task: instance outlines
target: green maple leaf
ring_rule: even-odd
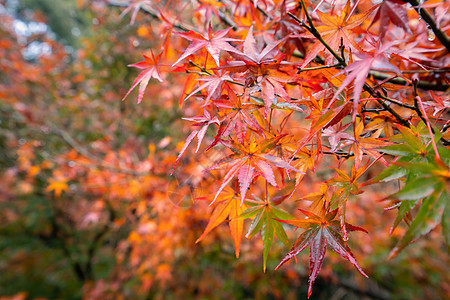
[[[287,212],[275,206],[275,203],[278,203],[277,197],[273,198],[272,200],[268,198],[264,200],[257,197],[255,201],[245,203],[252,207],[244,211],[239,217],[244,219],[249,218],[254,218],[247,233],[245,238],[251,238],[257,233],[261,231],[264,249],[263,256],[263,269],[266,270],[266,265],[268,254],[273,242],[274,233],[286,246],[289,246],[289,242],[285,231],[280,222],[282,220],[294,219],[294,217]],[[288,197],[287,196],[283,196],[281,201]]]

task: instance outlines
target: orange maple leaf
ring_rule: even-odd
[[[246,204],[240,205],[240,199],[233,189],[229,187],[225,187],[225,193],[220,196],[216,202],[215,208],[211,216],[207,226],[204,231],[202,235],[197,239],[196,243],[200,242],[206,235],[216,227],[223,222],[228,218],[229,220],[229,226],[233,239],[235,246],[235,252],[237,259],[239,256],[241,239],[243,231],[244,218],[238,218],[239,216],[247,207]]]
[[[64,190],[65,193],[69,188],[67,184],[67,179],[49,179],[49,183],[50,183],[45,190],[45,191],[49,192],[53,191],[56,198],[59,198]]]
[[[373,7],[362,14],[351,16],[350,1],[348,1],[340,16],[336,16],[334,17],[324,13],[317,11],[320,19],[323,25],[317,27],[316,29],[321,35],[324,41],[334,50],[338,50],[342,38],[344,46],[353,50],[359,51],[359,48],[355,42],[354,39],[355,34],[353,30],[361,25],[371,12],[378,7],[378,5]],[[313,46],[308,51],[301,68],[305,67],[310,62],[326,47],[318,39]],[[301,34],[300,37],[314,38],[313,34]]]

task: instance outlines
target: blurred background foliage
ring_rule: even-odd
[[[119,18],[123,8],[109,6],[105,1],[0,0],[0,178],[0,299],[299,299],[305,296],[307,288],[307,254],[301,255],[299,261],[275,272],[274,268],[287,249],[276,242],[272,248],[267,273],[262,272],[262,246],[258,238],[243,241],[240,259],[236,259],[227,226],[220,226],[199,244],[194,243],[206,226],[210,210],[208,201],[198,200],[214,191],[214,178],[206,178],[200,170],[211,163],[192,154],[184,156],[183,167],[173,176],[168,176],[189,129],[184,127],[178,103],[183,87],[184,74],[169,74],[163,83],[150,83],[145,101],[138,105],[131,100],[121,101],[137,72],[126,66],[140,60],[142,49],[150,49],[160,37],[153,35],[152,26],[160,26],[149,16],[140,13],[134,25],[129,25],[129,17]],[[367,280],[359,277],[350,266],[332,254],[326,258],[312,297],[316,299],[444,299],[450,293],[447,249],[440,248],[440,234],[433,232],[390,262],[384,259],[403,232],[388,236],[389,227],[394,217],[390,212],[384,213],[380,205],[374,205],[375,191],[368,190],[351,211],[356,225],[364,224],[370,235],[360,235],[359,243],[352,246],[358,259],[371,278]],[[311,174],[299,192],[304,195],[316,188]],[[184,112],[196,111],[199,105],[194,102],[183,106]],[[33,31],[37,24],[46,25],[49,29]]]

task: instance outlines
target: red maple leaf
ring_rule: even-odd
[[[282,61],[283,55],[275,48],[287,38],[276,41],[271,41],[261,50],[258,49],[257,43],[253,35],[253,27],[250,27],[249,31],[243,44],[243,52],[234,52],[230,54],[235,58],[240,60],[231,61],[216,69],[224,69],[234,73],[245,73],[246,87],[256,84],[249,89],[250,93],[261,90],[265,105],[265,114],[266,116],[276,96],[282,97],[286,102],[291,100],[282,84],[295,80],[292,74],[285,70],[279,68],[284,65],[295,65],[288,62]]]
[[[269,183],[273,186],[278,187],[272,167],[276,167],[279,169],[284,169],[302,173],[281,158],[269,153],[275,147],[277,143],[283,136],[279,136],[269,139],[265,139],[261,141],[256,141],[255,138],[246,137],[247,142],[242,143],[233,139],[229,142],[224,142],[234,153],[225,158],[206,170],[229,168],[220,187],[215,196],[213,202],[215,201],[221,192],[236,175],[240,186],[241,204],[244,202],[247,191],[253,179],[260,175]]]
[[[124,100],[130,93],[138,84],[140,85],[139,90],[138,102],[139,104],[142,100],[146,86],[147,87],[148,83],[151,78],[155,78],[161,82],[163,81],[160,76],[158,69],[158,63],[162,53],[161,53],[155,57],[152,51],[151,53],[151,57],[144,55],[145,61],[142,61],[135,64],[127,65],[130,67],[135,67],[141,69],[145,69],[138,76],[131,87],[122,100]]]
[[[231,46],[228,42],[233,41],[241,41],[237,39],[229,38],[225,37],[231,28],[220,30],[215,33],[213,33],[212,27],[210,22],[207,36],[202,35],[194,31],[182,32],[175,32],[179,35],[188,40],[192,42],[187,48],[184,53],[172,66],[174,66],[182,60],[192,54],[203,48],[205,48],[212,57],[218,66],[220,65],[219,60],[220,50],[223,50],[231,52],[238,52],[238,50]]]
[[[234,81],[226,72],[223,74],[217,72],[217,70],[214,74],[197,80],[205,82],[196,89],[189,94],[184,100],[185,101],[203,89],[206,89],[207,94],[204,105],[206,105],[212,97],[219,98],[220,93],[223,85],[228,81]]]
[[[129,3],[127,8],[121,13],[120,17],[123,18],[128,12],[132,11],[131,13],[131,17],[130,24],[133,25],[140,9],[145,6],[150,6],[152,3],[152,1],[148,0],[131,0]]]
[[[340,16],[331,16],[320,11],[317,11],[319,17],[323,24],[323,25],[317,27],[317,30],[321,35],[324,41],[335,51],[339,48],[342,40],[345,47],[352,50],[355,52],[360,50],[358,46],[355,42],[355,35],[354,30],[360,26],[369,15],[376,7],[375,6],[361,14],[351,16],[350,1],[348,1]],[[303,68],[317,56],[321,51],[325,50],[325,46],[318,39],[313,46],[308,51],[301,68]],[[313,34],[300,34],[299,37],[313,38]]]
[[[312,292],[312,286],[318,274],[324,259],[326,251],[328,245],[331,249],[342,257],[351,262],[363,276],[368,277],[360,267],[357,262],[348,245],[343,238],[341,234],[341,229],[339,220],[335,220],[338,209],[331,211],[323,209],[319,215],[299,209],[308,217],[305,219],[283,220],[278,221],[298,227],[306,229],[298,238],[293,245],[290,252],[286,255],[276,268],[278,269],[289,260],[293,258],[301,252],[308,246],[310,246],[310,268],[308,284],[309,284],[308,293],[308,299]],[[367,233],[364,229],[347,223],[346,228],[350,231],[363,231]]]
[[[242,97],[237,96],[234,90],[230,87],[226,85],[227,96],[225,95],[217,100],[213,100],[214,105],[220,110],[219,115],[228,118],[228,123],[219,136],[226,137],[230,135],[234,131],[238,140],[242,143],[244,142],[244,138],[247,133],[248,127],[264,136],[264,133],[262,128],[255,117],[251,112],[258,109],[259,105],[251,103],[243,103]]]
[[[409,19],[408,14],[405,7],[406,3],[400,0],[384,0],[378,8],[377,12],[370,25],[369,28],[376,22],[379,20],[379,26],[380,38],[383,39],[388,29],[390,23],[396,26],[402,28],[406,32],[411,33],[408,23]]]
[[[383,45],[379,40],[372,53],[366,52],[362,52],[355,55],[360,59],[347,66],[335,76],[338,76],[342,74],[347,74],[347,76],[340,86],[332,100],[336,99],[339,94],[354,80],[353,97],[353,105],[352,120],[355,121],[356,113],[357,115],[359,101],[362,90],[370,70],[373,68],[397,73],[397,75],[402,76],[402,73],[399,68],[391,64],[388,57],[390,53],[389,49],[394,45],[399,43],[399,41],[390,42]]]
[[[185,143],[181,149],[171,173],[172,175],[181,157],[186,150],[189,145],[194,138],[197,137],[198,141],[196,152],[198,152],[202,141],[206,133],[208,126],[214,123],[220,126],[220,122],[216,116],[212,117],[208,111],[204,110],[204,116],[198,116],[190,118],[182,118],[185,120],[192,121],[196,122],[192,125],[197,126],[203,126],[198,130],[194,130],[187,138]]]

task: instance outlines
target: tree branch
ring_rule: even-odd
[[[122,173],[137,176],[144,176],[149,175],[149,172],[140,172],[130,169],[126,168],[120,168],[107,164],[98,157],[90,153],[87,149],[82,146],[66,131],[59,128],[55,124],[50,124],[49,128],[50,127],[52,131],[63,139],[63,140],[80,154],[84,156],[94,162],[98,168],[102,168],[119,173]]]

